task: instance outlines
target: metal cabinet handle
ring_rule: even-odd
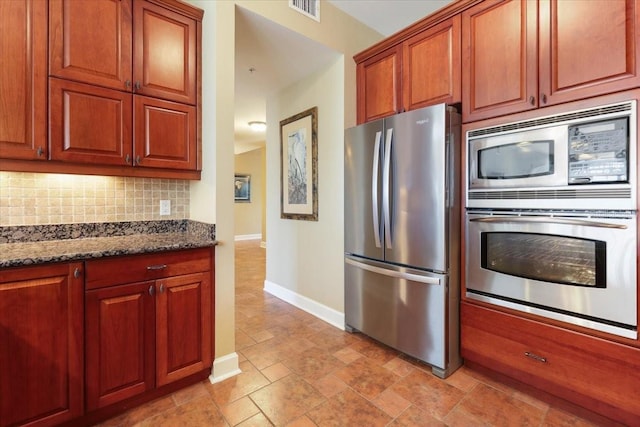
[[[153,265],[147,266],[147,270],[151,271],[156,270],[161,270],[167,268],[167,265],[165,264],[161,264],[157,265]]]
[[[141,163],[141,158],[138,154],[135,159],[135,161],[136,165],[140,165]]]
[[[547,102],[547,98],[546,94],[542,93],[544,94],[541,94],[541,100],[543,104],[546,104]]]
[[[41,146],[37,148],[37,156],[40,157],[43,155],[44,151],[42,147]]]
[[[132,83],[131,82],[128,78],[125,82],[125,86],[127,89],[131,88]]]
[[[531,105],[535,105],[535,98],[534,96],[530,96],[529,98],[529,102]]]
[[[165,287],[163,283],[161,283],[159,288],[159,292],[162,293],[164,293],[165,289]]]
[[[153,285],[151,285],[148,290],[149,294],[149,295],[153,296],[155,293],[155,289]]]
[[[136,91],[139,91],[141,87],[141,85],[139,81],[136,81],[134,86]]]
[[[125,160],[126,164],[130,164],[131,158],[131,157],[128,153],[125,158]]]
[[[79,268],[75,268],[74,272],[73,273],[74,278],[79,278],[81,275],[81,270]]]
[[[542,363],[547,363],[547,359],[546,358],[527,351],[523,354],[527,357]]]

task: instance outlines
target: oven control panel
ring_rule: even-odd
[[[628,117],[615,119],[571,125],[568,129],[569,137],[569,165],[568,176],[570,184],[611,183],[628,182],[628,142],[629,138],[628,125]]]

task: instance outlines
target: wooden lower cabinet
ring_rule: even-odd
[[[2,269],[0,277],[0,426],[30,425],[47,426],[57,425],[81,416],[84,410],[83,399],[84,390],[83,371],[83,263],[66,263],[24,268]]]
[[[461,350],[464,359],[478,364],[617,421],[630,425],[637,425],[640,415],[640,348],[610,341],[538,322],[462,301],[461,308]]]
[[[86,322],[86,343],[87,409],[90,411],[116,403],[209,369],[212,361],[212,328],[213,310],[211,249],[198,250],[87,261]],[[155,279],[130,283],[119,282],[125,275],[102,276],[117,261],[129,267],[132,278],[141,275],[160,276]],[[196,266],[193,273],[163,277],[165,271],[179,271],[188,265]],[[92,288],[96,282],[100,287]]]

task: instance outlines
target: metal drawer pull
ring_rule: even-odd
[[[149,295],[153,296],[155,292],[155,289],[153,285],[151,285],[148,290],[149,294]]]
[[[545,357],[539,356],[533,353],[529,352],[524,352],[525,356],[540,362],[545,363],[547,362],[547,359]]]
[[[167,265],[165,264],[161,264],[159,265],[155,265],[147,266],[147,270],[161,270],[167,268]]]

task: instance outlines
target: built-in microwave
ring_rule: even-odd
[[[604,206],[609,209],[636,210],[636,172],[637,108],[635,99],[626,102],[608,105],[490,127],[468,130],[466,134],[468,167],[467,172],[466,204],[467,208],[600,209]]]

